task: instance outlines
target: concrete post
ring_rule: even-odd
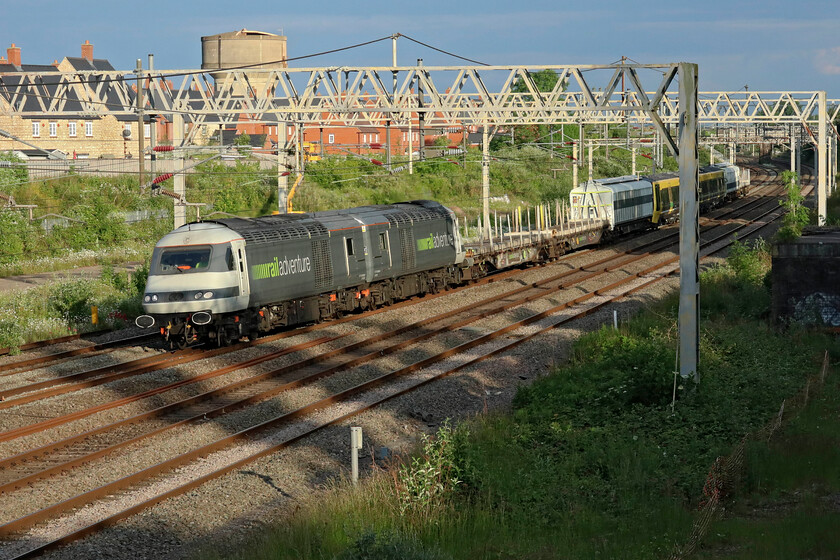
[[[796,152],[795,129],[795,125],[791,124],[790,127],[790,169],[791,173],[796,173]]]
[[[184,155],[182,148],[184,137],[184,125],[183,116],[177,113],[172,116],[173,136],[173,145],[177,150],[175,159],[173,192],[178,195],[179,199],[174,200],[174,229],[186,224],[186,206],[181,202],[185,200],[185,175],[181,171],[185,168]]]
[[[422,87],[422,83],[418,80],[417,84],[418,94],[418,146],[419,158],[420,162],[425,161],[425,112],[421,110],[424,106],[424,96]],[[423,64],[423,59],[417,59],[417,64],[418,68],[422,68]]]
[[[278,123],[277,131],[278,133],[277,152],[278,194],[278,212],[285,215],[287,209],[288,193],[288,174],[290,170],[289,166],[287,148],[287,140],[288,136],[287,123],[284,121]]]
[[[588,146],[588,180],[591,181],[593,180],[593,144],[591,139]]]
[[[827,155],[827,100],[825,91],[818,92],[819,108],[819,116],[817,138],[818,136],[818,186],[817,195],[818,217],[818,225],[824,225],[826,219],[828,174]]]
[[[144,154],[145,150],[144,141],[144,111],[145,105],[143,92],[142,63],[141,59],[136,59],[137,89],[137,95],[136,99],[137,103],[138,123],[138,149],[139,179],[139,185],[144,185],[145,165],[145,159]]]
[[[490,196],[489,191],[489,130],[487,125],[484,125],[482,136],[482,201],[483,231],[482,236],[490,239],[490,224],[489,201]]]
[[[837,140],[829,130],[829,137],[831,138],[830,163],[828,175],[829,177],[829,197],[836,189],[836,172],[837,164],[836,166],[837,154]]]
[[[636,176],[637,174],[636,161],[636,148],[634,145],[631,150],[632,168],[632,175]]]
[[[699,361],[699,203],[698,134],[698,92],[697,88],[698,68],[697,64],[679,63],[679,138],[680,200],[680,300],[679,311],[680,343],[680,373],[683,378],[693,377],[695,383],[699,383],[698,365]]]
[[[149,143],[152,148],[157,145],[156,120],[156,115],[152,114],[150,117],[150,132]],[[156,159],[155,152],[152,152],[150,162],[150,172],[152,177],[156,177]],[[148,68],[151,76],[154,70],[154,54],[148,54]],[[145,135],[144,129],[141,134]]]
[[[413,174],[413,146],[412,115],[410,110],[408,116],[408,164],[409,174]]]
[[[392,167],[391,150],[392,152],[391,141],[391,121],[387,120],[385,128],[386,136],[386,168],[390,171]]]
[[[801,159],[802,155],[801,142],[798,141],[795,135],[796,160],[795,168],[795,172],[797,175],[797,183],[801,185]]]
[[[834,171],[835,165],[835,144],[836,140],[832,133],[828,133],[828,180],[827,195],[830,196],[834,192],[835,182],[835,175]]]
[[[362,427],[351,427],[351,446],[351,480],[355,486],[358,482],[359,475],[358,466],[358,451],[362,449]]]
[[[573,160],[572,164],[573,174],[573,183],[572,188],[576,188],[579,183],[578,175],[579,167],[579,143],[573,141]]]
[[[397,34],[393,34],[391,37],[392,41],[392,68],[395,68],[392,71],[392,105],[396,107],[397,103],[398,73],[396,69],[397,65]],[[390,172],[392,168],[392,162],[391,158],[392,144],[390,128],[391,124],[391,120],[388,120],[386,128],[387,136],[387,148],[388,152],[387,157],[387,167]]]

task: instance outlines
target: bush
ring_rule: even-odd
[[[21,257],[24,253],[26,245],[26,241],[31,228],[28,220],[23,214],[13,211],[0,211],[0,237],[3,243],[3,249],[0,253],[0,264],[4,264],[13,262]]]
[[[803,205],[804,199],[800,187],[797,182],[799,177],[794,173],[789,171],[782,172],[782,179],[787,185],[787,194],[785,198],[780,201],[780,205],[786,208],[787,212],[783,219],[783,226],[777,231],[776,238],[782,241],[792,241],[802,235],[802,228],[808,224],[810,220],[810,211]]]
[[[746,242],[734,241],[729,250],[727,258],[727,265],[733,272],[736,279],[743,283],[754,285],[760,285],[764,283],[765,278],[770,271],[771,261],[769,246],[763,238],[759,238],[752,243]]]
[[[21,325],[17,320],[6,320],[4,319],[0,321],[0,348],[9,348],[11,354],[17,354],[19,346],[25,343],[25,334]]]
[[[8,168],[0,168],[0,190],[6,192],[10,192],[18,186],[24,184],[28,181],[28,169],[22,165],[14,165]],[[6,161],[15,164],[21,164],[25,162],[22,159],[16,156],[11,152],[2,152],[0,155],[0,161]]]
[[[422,434],[422,451],[420,455],[413,458],[410,465],[400,466],[396,482],[396,487],[402,515],[409,512],[425,513],[441,505],[451,498],[460,482],[460,470],[455,461],[455,448],[452,429],[447,422],[440,427],[435,437],[431,438]]]
[[[93,303],[96,293],[95,287],[92,281],[84,279],[77,279],[57,283],[52,288],[49,298],[49,307],[65,320],[71,323],[77,323],[85,321],[90,315],[90,307]]]

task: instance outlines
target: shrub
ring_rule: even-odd
[[[452,429],[447,422],[438,431],[435,438],[422,435],[422,453],[412,459],[411,464],[401,466],[397,475],[396,485],[400,506],[400,512],[404,514],[410,512],[425,513],[446,502],[455,491],[457,486],[461,484],[459,467],[455,464],[455,448]]]
[[[96,292],[94,282],[84,279],[77,279],[57,283],[52,289],[49,298],[49,307],[68,322],[75,323],[84,321],[90,314],[90,307],[93,303]]]
[[[750,245],[748,242],[742,242],[735,240],[731,246],[727,258],[727,265],[734,273],[736,278],[745,283],[756,285],[762,284],[770,269],[771,258],[768,244],[763,238],[759,238]]]
[[[778,231],[776,235],[778,240],[785,241],[791,241],[799,237],[802,232],[802,228],[808,224],[810,220],[810,213],[807,207],[803,206],[804,197],[801,193],[800,187],[797,183],[798,177],[796,174],[789,171],[782,172],[782,180],[788,184],[786,197],[780,201],[780,205],[786,208],[787,212],[784,217],[783,221],[783,225]]]
[[[20,323],[14,320],[5,320],[0,320],[0,348],[9,348],[12,355],[18,353],[19,346],[25,343],[25,334]]]

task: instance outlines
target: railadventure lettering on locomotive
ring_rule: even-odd
[[[298,255],[291,259],[284,257],[282,261],[277,257],[267,263],[251,265],[251,275],[253,279],[257,280],[307,272],[311,271],[311,258]]]
[[[430,233],[428,237],[422,238],[417,240],[417,247],[418,251],[433,249],[449,246],[454,244],[453,235],[446,233]]]

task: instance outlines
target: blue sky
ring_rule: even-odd
[[[95,58],[107,58],[119,70],[133,70],[136,60],[154,52],[156,69],[200,68],[202,36],[245,28],[287,35],[290,58],[400,33],[459,55],[490,64],[608,64],[627,56],[641,63],[698,62],[701,90],[737,90],[748,84],[750,90],[827,90],[830,98],[840,98],[840,3],[835,0],[689,1],[678,0],[575,2],[532,0],[525,2],[499,1],[353,2],[326,0],[315,2],[223,2],[184,0],[133,2],[86,0],[67,1],[23,0],[6,9],[0,22],[0,54],[13,42],[21,47],[23,63],[46,64],[66,56],[80,56],[80,45],[87,39],[95,46]],[[292,64],[300,66],[390,65],[390,41]],[[464,63],[402,39],[399,43],[399,65],[412,65],[421,57],[427,65]]]

